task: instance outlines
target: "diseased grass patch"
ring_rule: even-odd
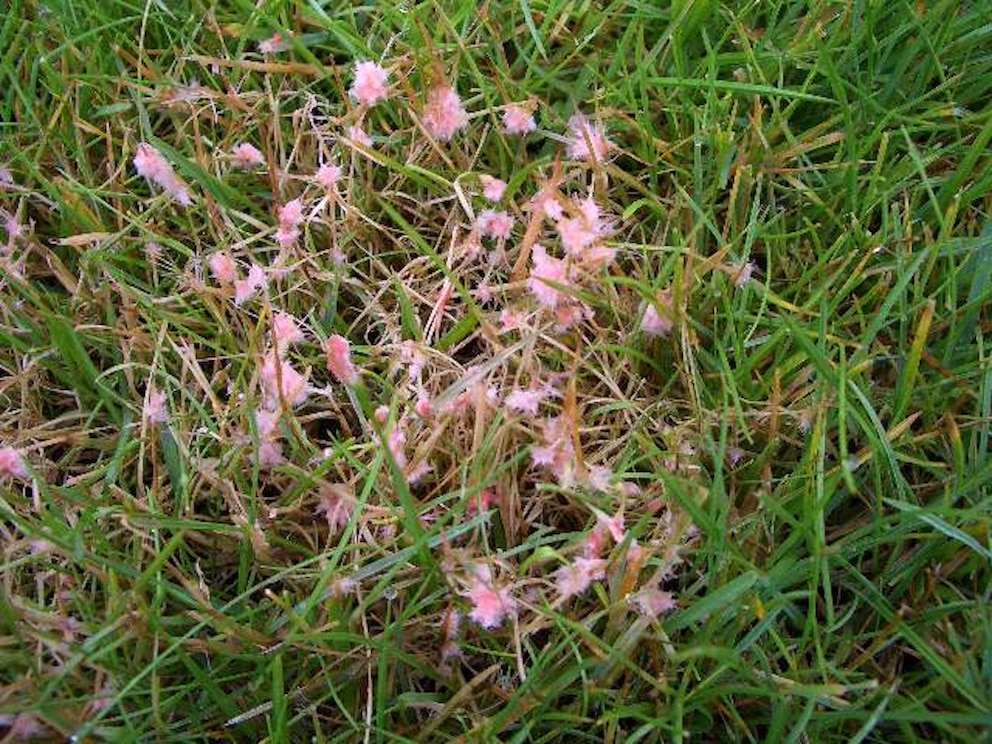
[[[210,8],[16,2],[0,23],[1,57],[0,234],[0,561],[0,732],[8,738],[313,740],[389,739],[971,741],[988,726],[989,428],[992,399],[985,347],[990,246],[988,10],[951,3],[860,6],[788,1],[733,8],[711,3],[529,3],[422,3],[353,7],[221,4]]]

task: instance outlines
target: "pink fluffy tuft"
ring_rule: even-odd
[[[570,159],[577,160],[604,162],[610,151],[614,146],[607,138],[604,127],[591,121],[583,113],[576,113],[569,120],[568,124],[571,135],[567,147],[567,154]]]
[[[536,122],[532,113],[525,107],[518,105],[511,105],[504,108],[503,117],[504,130],[507,135],[516,136],[520,136],[525,135],[536,130]]]
[[[192,203],[192,199],[186,187],[176,174],[172,166],[156,148],[145,142],[139,144],[133,161],[136,171],[148,181],[160,187],[181,205],[186,206]]]
[[[375,62],[366,61],[356,63],[354,81],[349,93],[352,98],[360,104],[367,106],[372,106],[388,97],[387,81],[388,77],[388,71]]]
[[[0,447],[0,476],[4,476],[24,479],[28,477],[28,472],[22,456],[20,452],[13,447]]]
[[[225,285],[234,283],[237,278],[236,265],[234,259],[226,252],[221,252],[213,254],[209,260],[210,271],[218,283]]]
[[[359,381],[359,373],[351,361],[349,341],[341,335],[334,334],[328,339],[326,346],[327,368],[340,383],[350,387],[357,385]]]
[[[261,151],[253,145],[249,143],[240,143],[231,149],[231,155],[238,167],[248,170],[261,166],[265,163],[265,158]]]
[[[427,101],[423,111],[422,120],[425,128],[430,135],[439,141],[444,142],[450,141],[456,133],[468,125],[468,116],[456,91],[449,85],[443,84],[435,87],[428,93]]]
[[[469,615],[470,619],[485,629],[492,629],[501,625],[507,617],[512,616],[516,610],[516,602],[512,596],[510,587],[497,588],[493,582],[489,568],[483,564],[478,564],[470,580],[467,596],[472,605]]]

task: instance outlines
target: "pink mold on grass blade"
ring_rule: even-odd
[[[552,397],[560,397],[560,393],[548,384],[541,386],[534,386],[526,390],[517,388],[511,391],[506,397],[505,402],[507,409],[526,415],[532,418],[536,417],[541,403],[545,400]]]
[[[281,359],[274,353],[269,353],[264,358],[260,374],[265,395],[271,408],[279,408],[283,400],[290,406],[302,405],[307,399],[309,395],[309,386],[307,377],[296,371],[287,360]]]
[[[276,33],[273,36],[258,43],[258,48],[259,52],[266,55],[278,53],[289,50],[290,45],[282,33]]]
[[[332,164],[326,163],[319,168],[314,177],[317,184],[329,191],[333,190],[342,176],[342,170],[340,166]]]
[[[355,505],[354,497],[345,486],[338,484],[321,486],[321,500],[316,508],[315,512],[324,516],[332,533],[336,533],[346,528],[353,513]]]
[[[649,585],[632,595],[629,600],[636,610],[645,617],[656,618],[673,610],[677,607],[677,603],[672,593],[662,590],[658,585]]]
[[[387,448],[401,471],[406,468],[408,461],[405,451],[406,443],[406,436],[401,427],[397,424],[389,434],[387,438]]]
[[[335,334],[328,339],[325,347],[328,371],[334,376],[337,381],[346,386],[353,387],[358,384],[360,377],[358,371],[351,361],[350,352],[350,345],[347,339],[341,335]]]
[[[603,579],[605,575],[606,560],[599,558],[594,558],[579,556],[566,565],[559,568],[555,573],[555,582],[556,588],[562,600],[585,593],[594,581]]]
[[[612,262],[615,257],[615,250],[602,244],[602,240],[613,233],[613,221],[603,216],[597,203],[591,197],[575,201],[574,216],[564,217],[558,221],[556,227],[563,246],[567,253],[590,268],[598,268]]]
[[[289,228],[296,228],[300,226],[304,220],[304,206],[301,198],[296,198],[286,203],[279,208],[278,213],[278,219],[279,225]]]
[[[283,248],[291,246],[297,241],[300,235],[299,227],[304,221],[304,207],[301,197],[290,201],[279,208],[278,213],[278,227],[274,237],[276,242]]]
[[[572,425],[563,414],[545,421],[543,432],[543,438],[544,444],[533,446],[531,450],[532,460],[535,466],[546,468],[552,472],[563,487],[570,488],[575,484],[576,456],[573,438],[574,434]]]
[[[516,612],[516,602],[512,596],[510,587],[497,588],[493,580],[489,568],[483,564],[477,564],[471,577],[466,595],[472,606],[468,617],[484,629],[493,629],[499,627],[505,620]]]
[[[154,387],[152,387],[148,392],[143,411],[143,415],[146,421],[151,424],[167,423],[169,419],[167,402],[167,398],[164,392]]]
[[[484,210],[478,215],[477,222],[479,230],[483,236],[492,238],[505,240],[510,237],[514,223],[513,217],[506,211]]]
[[[503,114],[503,119],[504,131],[507,135],[516,136],[522,136],[535,131],[537,127],[535,119],[532,113],[525,107],[518,105],[510,105],[505,108]]]
[[[662,337],[668,336],[673,327],[671,298],[668,292],[656,294],[653,300],[648,302],[641,324],[641,331],[649,336]]]
[[[149,182],[159,187],[171,196],[180,205],[186,206],[192,203],[192,199],[186,187],[176,174],[172,166],[158,150],[150,144],[142,142],[138,146],[133,162],[137,172]]]
[[[466,127],[468,123],[468,115],[457,92],[450,86],[446,84],[440,84],[431,89],[428,94],[427,99],[422,115],[422,121],[427,132],[438,141],[447,142],[451,140],[457,132]]]
[[[349,126],[346,132],[347,137],[353,143],[372,150],[373,145],[373,141],[366,131],[360,126]]]
[[[253,297],[259,292],[267,288],[268,284],[268,279],[264,269],[256,264],[252,264],[246,278],[242,280],[237,280],[234,282],[235,294],[234,300],[236,305],[240,306]]]
[[[755,265],[749,261],[734,268],[733,274],[735,286],[739,288],[745,285],[750,281],[755,270]]]
[[[375,62],[369,61],[363,61],[356,64],[353,84],[349,92],[350,96],[358,103],[370,107],[381,101],[387,100],[388,94],[388,71]]]
[[[28,472],[20,451],[12,447],[6,446],[0,448],[0,477],[10,477],[24,479],[28,478]]]
[[[571,286],[568,268],[565,261],[549,256],[543,246],[539,244],[534,246],[532,256],[533,266],[527,284],[532,293],[539,303],[548,308],[554,309],[560,304],[568,300],[568,295],[562,290]]]
[[[599,124],[592,121],[582,113],[576,113],[569,120],[568,124],[570,135],[566,150],[568,157],[574,160],[594,161],[601,163],[605,161],[610,151],[614,146],[607,137],[604,128]]]
[[[285,461],[283,454],[279,424],[281,413],[277,408],[261,408],[253,412],[259,439],[259,446],[257,456],[257,462],[262,469],[269,469],[282,465]]]
[[[282,248],[287,248],[295,244],[300,236],[300,230],[296,228],[280,225],[277,229],[274,235],[275,242]]]
[[[265,164],[265,159],[263,153],[253,145],[249,143],[240,143],[231,149],[231,155],[236,165],[245,170],[251,170]]]
[[[500,179],[487,175],[481,175],[480,179],[483,195],[488,201],[495,203],[499,202],[502,198],[506,190],[507,186],[506,182]]]
[[[278,312],[274,317],[272,323],[273,331],[278,349],[285,349],[292,345],[302,342],[305,337],[296,320],[292,315],[282,312]]]
[[[211,273],[217,282],[223,285],[232,284],[237,280],[236,264],[233,258],[226,252],[222,251],[212,255],[209,260],[209,266]]]
[[[536,211],[542,216],[557,222],[563,217],[564,213],[561,194],[556,187],[550,184],[545,184],[533,198],[530,203],[530,209]]]

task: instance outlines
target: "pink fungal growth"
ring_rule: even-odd
[[[22,742],[41,737],[47,733],[47,729],[36,713],[23,712],[16,715],[4,714],[0,715],[0,725],[9,728],[3,741]]]
[[[755,270],[755,266],[752,262],[747,262],[735,267],[733,267],[734,283],[737,288],[742,287],[750,281]]]
[[[576,113],[569,119],[568,126],[571,134],[566,150],[568,157],[574,160],[604,162],[609,152],[615,146],[607,138],[604,128],[600,125],[591,121],[583,113]]]
[[[643,588],[630,597],[629,601],[642,616],[656,618],[671,611],[677,607],[677,603],[672,593],[662,590],[655,583]]]
[[[237,280],[234,282],[235,292],[235,304],[240,305],[253,297],[256,293],[265,289],[268,285],[268,280],[264,269],[256,264],[252,264],[249,270],[248,275],[245,280]]]
[[[594,558],[580,556],[555,571],[555,580],[556,588],[562,600],[585,593],[594,581],[605,578],[606,559]]]
[[[604,492],[609,490],[611,481],[614,473],[608,467],[601,465],[587,466],[587,472],[585,482],[587,486],[593,490]]]
[[[380,426],[384,426],[388,422],[390,411],[388,405],[379,405],[373,413],[373,417]]]
[[[172,166],[158,150],[150,144],[142,142],[138,146],[133,162],[137,172],[149,182],[161,188],[181,205],[186,206],[192,203],[192,199],[186,187],[176,174]]]
[[[165,423],[169,421],[167,402],[167,398],[164,392],[154,387],[148,391],[143,411],[143,416],[147,422],[152,424]]]
[[[356,125],[348,128],[346,134],[347,138],[354,143],[363,147],[371,149],[373,146],[373,142],[371,138],[362,127]]]
[[[370,107],[381,101],[386,100],[388,94],[387,81],[389,72],[374,61],[363,61],[356,63],[354,81],[349,93],[352,98],[360,104]]]
[[[14,243],[24,237],[24,228],[15,215],[6,215],[4,221],[4,228],[8,235],[8,240],[7,244],[8,250],[13,247]]]
[[[291,228],[295,228],[300,226],[304,219],[304,208],[302,199],[297,198],[288,202],[279,208],[278,213],[278,220],[280,225]]]
[[[224,285],[234,283],[237,278],[236,265],[234,259],[226,252],[221,251],[212,255],[209,260],[209,267],[212,274],[217,282]]]
[[[21,453],[15,448],[5,446],[0,448],[0,477],[10,477],[22,479],[26,479],[29,475]]]
[[[593,557],[599,556],[611,537],[618,545],[625,539],[624,518],[622,512],[619,512],[612,517],[594,509],[597,520],[597,524],[585,539],[584,552],[586,556]]]
[[[477,222],[480,231],[484,236],[492,238],[505,240],[509,238],[514,224],[514,219],[505,211],[485,210],[478,215]]]
[[[508,410],[524,414],[532,418],[537,416],[540,404],[549,397],[558,395],[557,391],[549,386],[533,387],[527,390],[515,389],[508,394],[505,400],[505,404]]]
[[[532,113],[525,107],[518,105],[509,105],[504,109],[503,116],[503,123],[505,133],[512,136],[520,136],[525,135],[536,130],[536,122]]]
[[[433,471],[433,467],[426,461],[422,461],[409,468],[406,472],[406,480],[409,485],[415,485],[421,481],[424,477]]]
[[[506,618],[513,615],[516,611],[516,602],[512,596],[510,587],[496,588],[489,567],[483,564],[476,564],[469,580],[469,585],[466,595],[473,606],[469,614],[470,619],[485,629],[493,629],[500,626]]]
[[[666,337],[673,329],[671,296],[666,292],[656,294],[654,300],[648,303],[641,324],[641,330],[647,335],[659,337]]]
[[[499,501],[495,488],[484,488],[477,496],[470,498],[466,506],[466,515],[473,516],[480,512],[486,512]]]
[[[340,179],[342,175],[342,167],[332,164],[325,163],[319,168],[314,177],[316,182],[325,189],[329,191],[333,190]]]
[[[499,330],[500,334],[521,330],[526,327],[527,315],[515,309],[507,308],[501,311],[499,317],[500,325]]]
[[[285,37],[281,33],[277,33],[268,39],[259,42],[258,47],[259,52],[266,55],[282,52],[288,50],[290,46]]]
[[[276,242],[283,248],[291,246],[298,240],[300,233],[299,227],[304,222],[304,208],[302,199],[297,198],[283,205],[278,211],[278,226],[275,236]]]
[[[570,487],[574,484],[575,476],[575,448],[573,438],[573,428],[565,416],[559,416],[545,421],[543,433],[544,444],[532,447],[531,453],[533,462],[536,466],[549,468],[563,487]]]
[[[400,359],[401,363],[407,366],[407,377],[410,382],[416,382],[421,379],[427,360],[423,353],[415,342],[407,340],[402,343],[400,349]],[[426,396],[426,392],[422,393]]]
[[[554,310],[554,316],[556,320],[556,331],[565,332],[584,320],[590,320],[594,315],[592,308],[580,300],[572,298],[572,301],[566,304],[560,304]]]
[[[420,391],[418,394],[414,409],[417,415],[424,420],[429,420],[433,414],[433,405],[426,391]]]
[[[344,529],[348,524],[354,511],[355,503],[354,498],[346,487],[339,484],[323,486],[320,491],[322,499],[315,510],[317,514],[323,514],[327,520],[331,532],[335,533]]]
[[[557,221],[563,217],[564,211],[561,201],[562,197],[557,188],[547,183],[531,200],[531,209],[552,220]]]
[[[335,334],[328,339],[325,349],[326,353],[328,370],[340,383],[349,387],[353,387],[359,383],[359,373],[353,364],[350,357],[350,346],[348,340],[341,335]]]
[[[279,358],[277,354],[269,353],[264,357],[260,374],[263,387],[269,407],[278,408],[283,400],[291,406],[297,406],[303,404],[309,396],[309,386],[307,377],[296,371],[288,361]]]
[[[456,133],[468,125],[468,116],[456,91],[450,86],[446,84],[440,84],[431,89],[428,94],[422,117],[422,121],[427,132],[438,141],[447,142],[451,140]]]
[[[293,316],[279,311],[273,318],[273,333],[276,340],[277,348],[281,349],[285,349],[292,345],[303,341],[305,337],[303,332],[300,328]]]
[[[401,427],[397,423],[387,437],[387,448],[401,470],[406,468],[408,461],[405,452],[406,441],[406,436]]]
[[[283,454],[282,445],[279,441],[266,440],[259,443],[258,460],[259,467],[263,469],[270,469],[285,463],[285,458]]]
[[[231,149],[231,155],[236,165],[242,169],[249,170],[261,166],[266,162],[263,153],[253,145],[249,143],[240,143]]]
[[[612,221],[603,217],[597,204],[591,197],[576,202],[575,216],[560,219],[556,226],[565,252],[592,267],[597,267],[612,261],[616,252],[598,242],[612,233]]]
[[[300,234],[299,230],[295,228],[283,226],[279,226],[274,236],[276,242],[281,248],[286,248],[295,244],[299,238]]]
[[[623,541],[626,533],[625,528],[625,522],[622,510],[611,517],[597,510],[594,510],[597,521],[597,527],[605,530],[613,539],[618,544]]]
[[[553,309],[561,303],[566,302],[570,297],[562,290],[571,286],[568,267],[564,261],[550,257],[540,244],[534,246],[532,254],[533,266],[527,284],[533,295],[541,305]]]
[[[507,187],[506,181],[487,175],[479,176],[482,187],[483,195],[488,201],[495,203],[499,202],[502,198]]]
[[[255,418],[259,439],[259,448],[257,458],[259,466],[264,469],[269,469],[285,463],[282,451],[282,446],[279,440],[281,436],[278,426],[281,413],[277,410],[264,408],[255,411]]]

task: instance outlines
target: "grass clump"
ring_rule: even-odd
[[[973,741],[989,726],[989,426],[992,391],[985,347],[992,233],[989,215],[989,13],[981,4],[695,3],[531,3],[245,4],[12,3],[2,20],[0,198],[6,241],[0,256],[0,733],[8,739],[294,741],[298,740]]]

